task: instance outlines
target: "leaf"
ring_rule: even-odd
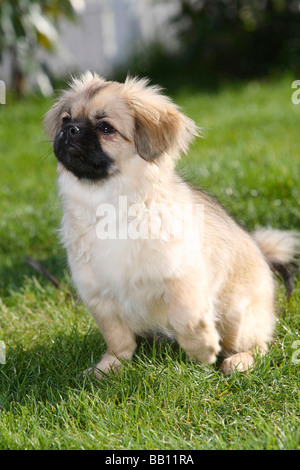
[[[50,43],[55,44],[58,40],[58,33],[56,29],[51,22],[47,17],[43,16],[41,9],[39,5],[36,4],[32,6],[28,16],[28,18],[31,23],[37,31],[42,42],[44,41],[48,48]],[[44,39],[41,38],[47,38],[47,41]]]

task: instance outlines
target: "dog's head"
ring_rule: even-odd
[[[194,122],[182,114],[169,98],[163,95],[158,87],[149,86],[146,79],[127,78],[124,84],[105,80],[94,74],[88,72],[79,79],[73,79],[69,89],[63,93],[61,97],[47,114],[44,121],[47,132],[53,142],[54,152],[59,162],[69,171],[79,178],[83,178],[96,181],[124,171],[138,158],[148,163],[159,162],[165,154],[175,161],[181,152],[186,152],[192,139],[198,132]]]

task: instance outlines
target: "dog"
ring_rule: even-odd
[[[99,379],[120,369],[121,364],[132,358],[137,346],[136,336],[154,332],[162,332],[175,339],[191,359],[206,364],[213,364],[218,356],[222,356],[221,371],[226,374],[235,370],[244,371],[252,365],[256,354],[264,354],[273,336],[276,319],[274,269],[283,274],[287,285],[291,290],[290,266],[299,251],[299,236],[296,232],[264,229],[249,234],[231,218],[216,200],[202,191],[193,188],[176,173],[176,163],[199,132],[197,126],[156,86],[150,85],[147,79],[128,77],[124,83],[107,81],[90,71],[73,80],[44,118],[45,129],[53,144],[54,153],[58,162],[58,184],[63,210],[61,233],[74,283],[80,296],[93,316],[106,342],[107,350],[93,371]]]

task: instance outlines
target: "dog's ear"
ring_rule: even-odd
[[[198,131],[194,122],[182,114],[169,98],[161,94],[161,90],[157,87],[151,86],[147,86],[147,80],[143,79],[127,78],[124,88],[127,94],[127,99],[130,107],[133,113],[134,121],[134,140],[137,152],[140,156],[146,160],[154,160],[165,152],[171,153],[175,158],[179,156],[180,152],[186,152],[190,143],[194,136],[198,135]]]

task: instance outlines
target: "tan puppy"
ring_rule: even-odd
[[[79,79],[74,79],[70,87],[47,114],[45,124],[48,133],[54,143],[54,151],[58,161],[58,175],[59,191],[63,203],[62,238],[67,251],[73,279],[81,297],[93,315],[107,344],[107,351],[95,369],[97,377],[117,369],[123,360],[132,358],[136,347],[136,334],[161,331],[175,338],[192,359],[205,363],[213,363],[219,353],[224,357],[221,370],[226,373],[236,369],[245,370],[253,363],[253,351],[265,352],[275,326],[273,266],[282,272],[289,282],[287,267],[294,259],[299,239],[295,233],[265,230],[250,235],[240,228],[214,200],[203,192],[193,189],[175,173],[175,165],[181,153],[186,151],[197,130],[195,123],[180,112],[176,106],[155,87],[148,86],[147,81],[129,78],[124,83],[110,82],[88,72]]]

